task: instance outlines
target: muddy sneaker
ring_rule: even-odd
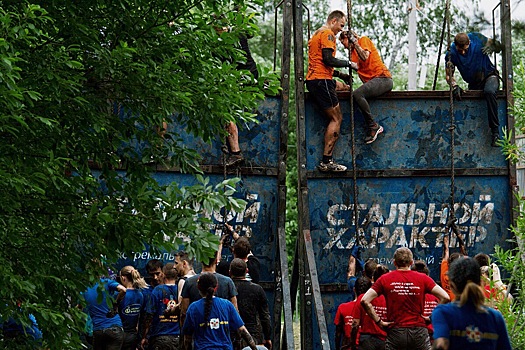
[[[244,161],[244,158],[242,154],[241,153],[237,154],[230,154],[226,160],[225,166],[229,167],[240,164],[241,163]]]
[[[347,167],[343,165],[336,163],[332,160],[327,163],[323,163],[322,160],[317,168],[322,172],[343,172],[347,170]]]
[[[377,125],[377,129],[370,129],[368,134],[365,138],[365,143],[368,144],[369,144],[375,141],[376,140],[378,135],[382,133],[383,133],[384,130],[383,127],[378,124]]]

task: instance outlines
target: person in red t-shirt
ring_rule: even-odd
[[[353,328],[354,320],[354,315],[359,307],[357,300],[355,300],[341,304],[338,308],[335,316],[334,323],[336,326],[335,340],[336,350],[352,349],[353,350],[357,349],[358,342],[357,339],[358,332],[357,328]],[[368,277],[363,276],[358,278],[355,283],[354,291],[355,295],[361,295],[369,289],[372,283]]]
[[[429,277],[423,274],[410,270],[413,260],[412,252],[407,247],[397,248],[394,254],[394,263],[396,270],[381,276],[365,294],[360,302],[374,322],[382,327],[389,327],[385,350],[429,350],[431,347],[425,321],[423,317],[425,293],[430,293],[438,297],[442,303],[450,301],[448,294]],[[380,295],[384,295],[387,307],[387,321],[377,315],[371,302]]]
[[[386,332],[377,324],[373,320],[366,312],[361,303],[364,294],[360,294],[356,301],[358,305],[354,310],[353,318],[354,316],[353,327],[359,330],[359,350],[384,350],[385,348]],[[372,305],[376,313],[381,319],[386,318],[387,312],[385,297],[382,295],[372,301]],[[377,265],[374,274],[374,279],[378,279],[383,274],[388,273],[388,269],[382,265]]]
[[[353,92],[353,99],[363,114],[365,121],[367,131],[364,143],[369,144],[375,141],[378,135],[383,132],[383,127],[374,121],[369,104],[367,99],[376,98],[393,89],[393,82],[391,74],[383,62],[377,49],[370,39],[366,36],[360,37],[353,31],[341,33],[340,40],[344,46],[351,51],[351,61],[358,66],[357,72],[363,84]]]
[[[346,303],[340,304],[337,310],[336,315],[334,319],[334,323],[336,327],[335,338],[335,344],[336,350],[345,349],[355,349],[355,341],[352,346],[351,336],[353,319],[353,310],[357,305],[355,300]]]
[[[433,328],[430,317],[432,313],[432,311],[436,308],[439,303],[439,299],[435,295],[429,294],[425,294],[425,301],[423,315],[427,324],[427,328],[429,335],[431,344],[433,341]],[[429,274],[429,270],[424,260],[418,260],[411,266],[411,270],[419,272],[424,274],[428,276]]]

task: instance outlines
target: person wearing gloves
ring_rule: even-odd
[[[497,309],[497,304],[499,304],[506,299],[509,303],[512,302],[513,298],[511,294],[507,292],[507,286],[502,282],[501,277],[500,269],[495,263],[491,263],[490,257],[486,254],[482,253],[478,253],[474,258],[480,267],[481,273],[481,285],[485,294],[486,304]]]
[[[484,291],[481,287],[481,274],[479,265],[473,258],[469,257],[455,260],[450,266],[449,275],[451,284],[455,297],[454,301],[448,304],[437,306],[432,313],[432,322],[435,340],[433,346],[434,350],[479,350],[484,349],[511,350],[511,346],[505,321],[501,313],[485,305]]]
[[[340,129],[343,117],[336,91],[336,82],[333,78],[334,71],[334,67],[351,67],[354,69],[358,68],[349,61],[335,58],[336,52],[336,35],[343,30],[346,23],[346,17],[342,11],[336,10],[330,13],[325,24],[314,33],[308,44],[309,53],[308,56],[308,70],[306,78],[306,86],[312,97],[328,120],[328,125],[325,131],[324,140],[323,158],[318,167],[321,172],[344,172],[348,168],[344,165],[336,163],[333,159],[333,151],[340,134]]]
[[[353,92],[353,99],[363,114],[365,119],[366,135],[364,140],[366,144],[370,144],[376,140],[379,134],[383,133],[383,127],[374,121],[368,101],[369,100],[380,96],[392,90],[393,86],[393,82],[391,74],[383,62],[377,49],[370,39],[365,36],[360,37],[353,31],[343,32],[340,36],[340,40],[345,47],[351,51],[351,63],[356,66],[358,75],[363,84]]]
[[[454,98],[461,101],[461,96],[462,90],[456,82],[454,78],[455,67],[457,67],[464,81],[467,83],[470,90],[482,90],[487,104],[489,126],[492,134],[491,139],[491,146],[496,148],[499,135],[499,129],[498,108],[496,94],[499,87],[499,76],[496,68],[490,60],[489,55],[495,52],[497,53],[501,51],[503,47],[501,43],[494,39],[490,39],[479,33],[460,33],[455,36],[454,41],[451,45],[445,56],[446,68],[446,81],[453,89]]]

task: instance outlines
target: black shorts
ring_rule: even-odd
[[[338,105],[339,103],[336,92],[336,82],[331,79],[322,79],[318,80],[306,80],[306,86],[310,94],[314,100],[323,111],[327,109],[332,108]]]

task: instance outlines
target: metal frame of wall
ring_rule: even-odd
[[[346,291],[346,285],[338,285],[320,286],[310,230],[309,193],[308,180],[318,178],[330,178],[329,174],[320,174],[316,171],[307,171],[307,153],[304,78],[304,50],[302,0],[289,0],[294,10],[294,56],[295,60],[297,133],[298,146],[297,153],[299,178],[298,191],[299,231],[291,281],[292,305],[295,310],[295,296],[299,293],[300,302],[301,348],[306,349],[312,348],[314,341],[314,333],[320,341],[320,345],[323,350],[330,349],[330,342],[328,338],[327,325],[323,308],[323,300],[322,291]],[[508,106],[513,104],[512,90],[513,84],[510,12],[510,0],[502,0],[500,17],[502,41],[505,45],[502,64],[503,92]],[[507,168],[486,169],[456,168],[455,173],[460,176],[504,175],[508,177],[510,188],[508,200],[512,209],[518,205],[514,194],[518,192],[516,180],[516,165],[507,162]],[[358,178],[402,177],[411,176],[434,176],[443,177],[450,176],[450,170],[422,169],[395,169],[391,170],[356,170]],[[420,91],[415,93],[407,92],[396,92],[383,97],[387,99],[391,98],[442,99],[448,98],[449,93],[444,91]],[[513,115],[507,115],[507,124],[510,130],[514,130],[514,119]],[[466,96],[479,97],[479,92],[469,92]],[[511,222],[515,222],[516,213],[511,209]],[[347,171],[344,177],[349,179],[353,175],[353,171]],[[351,97],[349,93],[338,94],[342,99]]]
[[[273,348],[277,350],[281,349],[295,349],[295,344],[293,326],[293,317],[289,278],[288,259],[286,244],[286,233],[285,229],[286,219],[286,179],[288,143],[288,120],[290,96],[290,69],[291,55],[292,21],[292,12],[290,0],[281,1],[281,2],[276,8],[276,22],[277,20],[277,9],[282,6],[283,19],[282,48],[283,53],[281,63],[281,122],[278,173],[279,192],[278,219],[277,227],[278,231],[278,258],[276,262],[276,271],[280,271],[276,277],[275,302],[278,307],[274,307],[274,320],[280,320],[282,315],[284,319],[284,323],[282,339],[278,327],[274,327],[274,339]]]

